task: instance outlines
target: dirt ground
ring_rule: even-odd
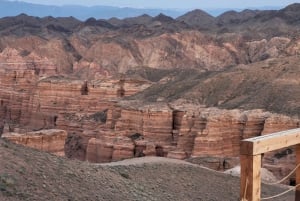
[[[97,200],[114,201],[122,200],[151,201],[162,201],[166,200],[179,201],[235,201],[239,200],[239,178],[226,174],[213,171],[185,162],[162,158],[142,158],[107,164],[91,164],[59,157],[0,140],[0,201],[35,200],[76,201],[89,200],[93,201]],[[285,190],[285,188],[272,186],[263,185],[262,192],[262,197],[273,195]],[[273,201],[290,201],[294,200],[294,191]]]

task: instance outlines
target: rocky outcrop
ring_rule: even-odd
[[[77,124],[79,120],[87,125],[73,125],[77,128],[95,128],[97,123],[105,122],[105,116],[107,109],[114,104],[113,100],[131,95],[148,87],[150,83],[144,80],[140,80],[117,78],[116,79],[110,78],[94,80],[89,82],[72,78],[67,78],[63,76],[52,76],[45,78],[40,78],[35,74],[34,70],[8,70],[2,69],[0,76],[1,87],[0,90],[0,117],[9,125],[11,129],[19,124],[19,126],[26,126],[30,129],[39,129],[60,128],[71,127],[73,119]]]
[[[11,133],[6,133],[2,134],[2,138],[4,138],[17,144],[19,144],[30,147],[36,149],[52,153],[56,155],[63,156],[66,154],[64,152],[65,140],[67,136],[67,132],[63,130],[53,129],[49,129],[51,130],[40,130],[40,131],[21,133],[23,134],[13,132]]]
[[[161,103],[141,106],[140,108],[138,102],[133,102],[124,102],[121,104],[127,104],[127,107],[121,105],[116,109],[108,111],[108,119],[106,123],[107,131],[97,134],[99,136],[110,136],[109,140],[102,138],[97,140],[99,145],[95,145],[94,140],[91,141],[91,146],[100,149],[104,147],[109,147],[113,151],[113,144],[110,140],[118,141],[118,136],[122,136],[126,139],[130,138],[133,143],[134,155],[136,156],[155,155],[181,159],[192,157],[238,157],[240,148],[240,140],[261,135],[268,129],[269,122],[276,118],[277,115],[259,110],[241,111],[243,110],[222,110],[215,108],[209,109],[194,105],[183,105],[179,107],[171,108],[167,105]],[[87,154],[88,159],[90,154],[94,157],[91,150],[96,148],[91,148]],[[282,115],[282,121],[284,125],[285,119],[290,117]],[[297,127],[297,124],[291,124],[287,129]],[[295,122],[299,121],[297,118],[292,120]],[[148,152],[149,148],[153,151]],[[136,106],[135,110],[132,105]]]
[[[239,155],[240,141],[243,139],[260,135],[264,124],[264,120],[268,117],[268,113],[259,110],[255,111],[225,110],[221,110],[214,108],[209,109],[201,108],[187,108],[184,111],[182,107],[181,110],[185,112],[181,121],[180,129],[177,131],[178,133],[177,149],[185,152],[186,156],[199,157],[211,156],[218,157],[235,157]]]
[[[101,149],[108,146],[111,147],[112,153],[111,160],[116,160],[122,158],[148,156],[166,156],[171,145],[172,139],[172,110],[164,104],[159,106],[155,105],[142,106],[136,109],[132,107],[126,107],[118,106],[117,108],[108,111],[106,126],[106,130],[98,133],[99,139],[92,139],[89,142],[87,154],[87,158],[94,158],[94,153],[90,150]],[[135,101],[133,105],[138,105]],[[100,159],[101,155],[99,155]]]
[[[280,127],[287,129],[299,126],[296,118],[284,116],[277,117],[273,114],[262,110],[231,110],[212,108],[208,108],[204,105],[194,104],[186,104],[179,99],[169,103],[161,96],[155,97],[156,102],[147,102],[130,100],[139,92],[149,90],[149,94],[156,94],[157,89],[153,90],[150,86],[162,87],[168,89],[170,80],[178,80],[174,74],[159,75],[160,77],[156,79],[156,74],[150,75],[150,71],[140,75],[132,73],[115,76],[98,74],[97,79],[83,80],[75,76],[68,76],[58,75],[46,77],[41,77],[32,70],[15,70],[3,69],[0,76],[1,86],[1,101],[0,114],[2,119],[1,126],[2,131],[11,132],[26,128],[27,130],[59,128],[68,131],[67,143],[65,148],[67,156],[97,162],[105,162],[125,158],[149,155],[164,156],[183,159],[191,157],[235,157],[239,155],[239,140],[275,131],[267,129],[278,127],[273,123],[277,121]],[[294,78],[288,79],[287,74],[282,74],[288,69],[297,70],[294,65],[297,60],[293,58],[289,64],[279,61],[280,67],[273,67],[272,71],[278,72],[282,78],[278,78],[272,82],[272,86],[277,88],[289,86],[289,91],[295,85]],[[209,77],[205,82],[208,94],[217,88],[213,86],[226,86],[226,82],[218,82],[218,77]],[[240,66],[227,73],[235,72],[234,80],[240,83],[240,88],[247,88],[245,78],[241,74],[245,68]],[[224,98],[238,96],[229,91],[222,91],[222,96],[207,100],[220,104],[229,102]],[[267,60],[267,68],[262,64],[264,68],[253,67],[252,73],[256,76],[257,70],[268,69],[271,64],[278,64],[271,60]],[[203,74],[194,71],[186,74],[191,80],[193,76],[203,79]],[[297,93],[288,102],[295,104]],[[158,80],[156,84],[145,79]],[[187,95],[194,96],[198,95],[191,92]],[[260,99],[264,105],[266,100]],[[173,90],[167,90],[171,95]],[[207,96],[200,91],[201,96]],[[299,89],[295,88],[295,93]]]
[[[102,78],[97,80],[87,81],[61,76],[40,77],[35,74],[34,70],[18,70],[2,69],[0,76],[1,87],[0,90],[0,115],[1,121],[0,126],[1,130],[1,134],[7,132],[18,132],[20,129],[23,133],[32,130],[51,129],[55,128],[67,130],[71,137],[74,132],[78,136],[72,139],[82,138],[83,140],[75,143],[73,148],[80,147],[77,152],[70,154],[68,146],[64,149],[66,149],[67,156],[74,156],[85,161],[88,140],[96,135],[85,134],[97,130],[105,126],[108,109],[112,108],[116,100],[120,98],[129,96],[146,88],[150,85],[150,82],[142,79],[120,78]],[[113,158],[118,158],[117,153]],[[71,142],[69,146],[73,146]],[[122,150],[121,146],[118,150]]]
[[[32,94],[32,90],[36,84],[37,78],[33,70],[22,70],[17,69],[13,70],[9,69],[0,69],[1,73],[0,74],[0,81],[1,85],[0,90],[0,117],[2,125],[7,124],[11,133],[14,128],[19,124],[23,116],[27,119],[30,115],[30,111],[28,107]]]
[[[155,103],[127,100],[120,101],[148,88],[155,84],[139,76],[125,75],[117,77],[112,77],[108,74],[96,74],[97,79],[85,80],[70,76],[59,76],[39,77],[35,70],[17,69],[19,70],[3,69],[0,75],[1,86],[0,101],[0,116],[2,120],[0,127],[4,137],[18,143],[42,150],[69,157],[98,163],[115,161],[133,157],[152,156],[161,156],[180,159],[199,158],[201,164],[215,169],[222,170],[236,165],[235,158],[239,156],[240,140],[278,131],[299,127],[299,119],[275,114],[261,110],[231,110],[212,108],[208,108],[204,105],[183,103],[179,100],[168,103],[162,98],[158,96]],[[265,154],[263,164],[279,178],[285,175],[295,166],[291,165],[295,157],[293,148],[289,148]],[[276,79],[271,85],[276,87],[282,84],[287,87],[298,83],[285,77]],[[68,131],[62,133],[51,131],[27,132],[27,134],[14,134],[36,129],[51,129],[58,128]],[[166,77],[158,82],[162,84],[166,84],[175,77]]]
[[[246,64],[287,55],[291,56],[299,53],[297,42],[297,38],[290,38],[279,36],[250,38],[236,32],[217,35],[203,33],[196,29],[186,30],[186,29],[175,32],[169,33],[165,30],[161,31],[158,27],[157,30],[144,30],[151,33],[149,36],[140,38],[133,35],[134,31],[129,31],[130,34],[116,33],[97,34],[97,30],[82,37],[80,33],[71,36],[46,39],[40,36],[26,36],[18,38],[6,36],[0,40],[0,60],[1,66],[11,69],[29,69],[34,70],[37,75],[74,74],[84,80],[96,79],[99,76],[113,75],[117,73],[125,73],[133,68],[146,66],[156,69],[169,69],[180,68],[208,70],[221,70],[237,64]]]
[[[288,38],[282,37],[274,37],[268,41],[264,39],[260,41],[254,41],[246,43],[248,47],[248,53],[249,59],[252,63],[253,62],[264,60],[268,58],[275,58],[282,54],[290,43],[292,41]]]

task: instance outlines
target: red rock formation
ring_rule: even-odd
[[[246,111],[232,110],[232,111],[216,109],[208,109],[191,106],[183,106],[174,111],[173,144],[177,148],[172,152],[182,155],[178,158],[193,156],[194,157],[212,156],[229,157],[235,157],[239,155],[240,140],[260,135],[263,128],[264,122],[267,117],[268,113],[263,112],[258,110],[254,111]]]
[[[36,81],[36,77],[33,70],[9,70],[1,69],[0,76],[0,81],[1,85],[0,90],[0,118],[8,124],[12,131],[22,119],[22,116],[28,117],[30,111],[28,107],[29,102],[32,94],[32,90],[35,85]]]
[[[32,132],[22,133],[24,134],[16,133],[4,133],[1,137],[7,139],[15,143],[20,144],[36,149],[52,153],[60,156],[64,156],[65,154],[64,152],[65,140],[67,136],[67,132],[63,130],[53,129],[49,129],[51,130],[44,130]]]
[[[252,138],[253,137],[260,136],[263,130],[265,125],[265,121],[271,114],[264,112],[261,110],[255,110],[253,111],[249,111],[244,113],[240,118],[240,123],[242,124],[241,128],[242,134],[242,139]]]
[[[166,156],[170,148],[172,137],[172,111],[165,105],[155,106],[157,105],[150,105],[145,107],[141,107],[136,109],[128,107],[122,108],[120,106],[112,110],[108,111],[108,113],[106,125],[108,130],[99,133],[98,135],[101,140],[97,139],[95,144],[93,139],[91,142],[91,147],[87,153],[87,158],[95,158],[91,150],[95,150],[95,148],[101,149],[102,145],[108,143],[113,144],[113,153],[110,160],[119,160],[124,158],[156,155],[161,156]],[[102,161],[100,153],[98,161]],[[98,159],[90,159],[94,161]],[[109,136],[108,138],[104,136]]]
[[[134,145],[131,139],[129,138],[120,137],[116,137],[114,140],[113,150],[112,157],[112,161],[116,161],[126,159],[135,157],[134,156]]]
[[[173,139],[172,140],[172,144],[176,146],[176,150],[172,151],[168,153],[168,157],[173,158],[185,158],[191,154],[194,147],[194,142],[196,134],[192,129],[195,120],[195,116],[186,114],[186,111],[175,110],[173,113],[173,128],[172,135]]]
[[[234,110],[222,110],[214,108],[208,109],[192,105],[188,105],[173,109],[161,103],[140,107],[138,102],[123,102],[127,107],[121,105],[113,110],[108,111],[107,131],[97,134],[101,136],[105,135],[129,137],[133,140],[135,148],[135,156],[154,155],[166,156],[168,157],[182,159],[190,157],[239,157],[240,140],[261,135],[262,131],[268,122],[276,116],[270,113],[259,110],[246,111]],[[100,147],[109,141],[101,139]],[[127,105],[136,105],[136,109]],[[283,119],[288,117],[282,116]]]
[[[183,24],[175,20],[168,22],[159,19],[161,15],[149,24],[138,26],[132,26],[132,22],[117,29],[99,26],[92,27],[85,24],[70,26],[71,34],[52,30],[51,34],[47,27],[33,33],[22,27],[20,32],[3,27],[0,40],[0,133],[27,130],[58,128],[68,131],[67,145],[65,149],[68,156],[94,162],[107,162],[135,156],[153,155],[184,159],[190,157],[235,157],[239,155],[240,140],[284,129],[299,127],[299,120],[258,110],[249,110],[255,108],[263,108],[288,114],[298,114],[292,109],[299,110],[299,67],[298,69],[300,44],[297,33],[285,34],[287,30],[280,30],[273,35],[286,35],[286,37],[274,37],[267,34],[271,29],[262,30],[260,23],[248,22],[255,24],[255,29],[261,30],[265,34],[254,33],[250,35],[236,25],[221,20],[222,29],[216,26],[211,30],[209,25],[206,33],[193,28],[197,23],[188,28]],[[247,108],[249,111],[217,109],[195,104],[183,104],[175,99],[185,98],[191,102],[226,108]],[[138,101],[121,101],[153,85],[154,89],[149,89],[148,96],[136,96]],[[277,99],[270,103],[276,93],[284,94],[284,100]],[[296,30],[286,22],[282,27]],[[288,103],[288,107],[281,109],[281,103]],[[211,33],[217,29],[219,34]],[[275,165],[279,163],[270,161]]]
[[[88,142],[87,150],[86,155],[86,159],[91,162],[108,162],[120,160],[134,157],[134,146],[133,142],[130,138],[124,137],[111,136],[109,137],[102,136],[101,139],[91,138]]]
[[[3,119],[0,126],[2,135],[3,131],[8,132],[17,131],[19,127],[26,130],[58,128],[67,130],[70,134],[75,132],[78,136],[82,136],[82,141],[80,146],[84,154],[79,158],[85,160],[86,154],[85,154],[89,139],[96,136],[86,135],[84,131],[94,132],[104,127],[107,119],[107,112],[115,103],[114,99],[128,96],[146,88],[150,85],[149,81],[120,78],[122,79],[115,79],[111,78],[107,79],[95,80],[88,82],[76,79],[68,78],[61,76],[53,76],[46,78],[39,78],[33,70],[2,70],[0,77],[1,86],[0,91],[0,118]],[[124,152],[127,148],[120,145],[116,150],[112,159],[114,160],[120,157],[128,157],[125,155],[131,155]],[[131,153],[133,156],[133,147]],[[120,154],[117,153],[119,149]]]
[[[299,127],[299,119],[282,115],[275,114],[266,119],[262,133],[262,135],[264,135],[272,133],[281,131],[286,130],[297,128]]]
[[[143,113],[142,120],[143,118],[143,136],[151,141],[157,142],[159,146],[160,145],[162,146],[168,144],[169,144],[172,139],[172,126],[173,121],[172,110],[164,106],[163,107],[155,108],[151,108],[151,106],[148,108],[144,108]]]
[[[41,79],[37,81],[38,78],[32,70],[13,71],[9,70],[4,70],[0,76],[0,80],[2,84],[0,90],[0,114],[3,119],[12,126],[16,123],[34,129],[53,128],[55,127],[64,129],[69,126],[72,127],[72,119],[67,117],[73,116],[78,116],[82,125],[75,125],[76,121],[73,123],[75,131],[79,127],[80,129],[90,128],[89,130],[98,126],[99,124],[84,120],[93,119],[93,115],[104,112],[114,104],[113,99],[131,95],[149,86],[148,82],[139,80],[125,79],[120,80],[118,79],[94,80],[90,82],[56,76]]]
[[[103,142],[102,140],[94,138],[91,138],[88,142],[88,144],[86,154],[86,160],[90,162],[98,163],[105,162],[111,162],[112,160],[112,159],[114,148],[113,144],[112,144],[108,142]]]
[[[38,79],[34,72],[25,70],[15,71],[6,70],[0,75],[1,86],[1,105],[0,115],[6,122],[2,122],[1,129],[6,125],[7,131],[14,131],[18,126],[30,129],[61,128],[82,137],[80,159],[98,162],[114,160],[136,156],[155,155],[173,157],[182,159],[192,156],[196,157],[211,156],[234,157],[239,155],[239,140],[260,135],[263,129],[265,134],[268,128],[276,128],[268,122],[280,122],[285,125],[284,129],[292,128],[296,125],[289,120],[285,120],[286,117],[280,117],[275,121],[272,114],[257,110],[251,111],[208,109],[194,105],[176,105],[171,108],[165,103],[147,104],[133,101],[121,102],[117,107],[115,100],[124,96],[129,96],[147,88],[151,84],[146,81],[123,78],[119,79],[107,78],[98,80],[86,81],[56,76]],[[110,144],[113,144],[111,154],[101,155],[95,149],[110,149]],[[122,139],[129,139],[130,144],[121,140],[119,144],[113,143],[104,136],[108,136],[118,142],[118,137],[123,137]],[[136,135],[140,136],[137,139],[130,139]],[[84,134],[90,132],[94,134]]]
[[[168,158],[172,158],[176,159],[183,160],[187,158],[188,158],[188,156],[186,152],[185,151],[181,151],[171,150],[172,151],[168,152],[167,156]]]
[[[145,89],[154,83],[144,80],[142,75],[127,77],[127,75],[118,76],[114,73],[138,68],[145,65],[154,68],[171,68],[185,66],[210,69],[218,69],[238,63],[246,63],[260,60],[262,56],[277,57],[285,52],[292,55],[298,53],[298,40],[278,37],[248,42],[241,35],[231,34],[222,37],[217,40],[212,37],[196,31],[183,31],[179,33],[168,33],[155,35],[151,37],[133,39],[129,36],[124,37],[129,40],[118,40],[110,36],[96,36],[89,39],[90,45],[84,44],[83,40],[77,35],[71,36],[69,45],[59,39],[47,41],[37,37],[21,38],[15,41],[9,38],[6,43],[7,47],[0,52],[0,61],[6,62],[6,66],[2,66],[0,76],[1,85],[0,90],[0,130],[14,131],[19,128],[38,129],[60,128],[68,131],[70,139],[76,134],[81,140],[82,145],[75,145],[78,149],[78,157],[83,160],[87,159],[91,161],[105,161],[114,160],[131,156],[155,155],[179,158],[211,156],[234,157],[238,155],[240,140],[251,137],[267,133],[267,129],[273,127],[268,123],[273,114],[261,111],[229,111],[212,108],[210,109],[191,104],[190,106],[177,104],[171,107],[164,102],[168,97],[160,97],[156,98],[159,102],[151,104],[131,101],[123,103],[118,103],[120,99],[130,96]],[[111,157],[92,152],[97,148],[111,143],[107,136],[116,140],[120,137],[131,140],[133,145],[114,144]],[[228,84],[226,81],[218,82],[219,77],[213,77],[206,82],[208,90],[200,90],[199,94],[187,93],[187,96],[202,96],[203,103],[211,100],[206,97],[214,91],[214,87]],[[234,105],[240,103],[239,99],[247,98],[238,96],[231,89],[216,98],[212,97],[212,101],[219,105],[228,100]],[[242,83],[247,83],[246,77],[241,74],[248,66],[239,66],[233,82],[229,84],[237,90]],[[285,77],[272,81],[272,86],[277,87],[278,83],[284,83],[284,87],[298,84],[296,75],[291,79]],[[274,60],[269,60],[264,64],[260,64],[259,73],[273,65]],[[162,77],[160,84],[169,85],[168,81],[176,78],[176,76]],[[289,121],[282,119],[285,129],[294,127]],[[61,52],[66,45],[72,49],[72,56],[65,52]],[[276,71],[284,72],[286,65],[283,60],[280,66]],[[56,73],[72,71],[71,75],[52,75]],[[291,65],[298,64],[296,57],[291,59]],[[82,55],[74,61],[74,54]],[[58,57],[55,63],[51,62],[53,57]],[[292,98],[291,104],[298,104]],[[23,44],[18,50],[18,42]],[[111,51],[120,53],[111,55]],[[254,79],[248,82],[250,83],[258,81]],[[50,62],[48,69],[45,62]],[[138,139],[131,139],[138,135]],[[296,67],[290,70],[297,71]],[[246,91],[248,86],[243,86]],[[254,64],[248,68],[254,68]],[[278,122],[282,122],[280,116]],[[255,69],[253,75],[257,73]],[[71,71],[70,66],[74,67]]]

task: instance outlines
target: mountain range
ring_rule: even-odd
[[[143,15],[120,18],[121,10],[108,12],[106,17],[96,16],[90,11],[87,19],[78,16],[58,9],[63,7],[45,7],[54,9],[53,13],[47,13],[43,6],[29,9],[28,11],[39,10],[40,17],[35,13],[24,12],[25,3],[0,0],[0,12],[4,17],[0,19],[0,195],[0,201],[39,200],[198,200],[238,200],[239,182],[234,176],[226,177],[214,171],[205,171],[194,165],[187,166],[161,164],[141,164],[125,166],[102,166],[97,163],[116,161],[134,157],[153,156],[186,159],[194,163],[221,171],[234,167],[239,164],[240,140],[300,127],[300,2],[277,10],[258,10],[228,11],[216,16],[198,8],[175,17],[166,13],[150,14],[142,10]],[[262,165],[279,179],[292,170],[296,152],[292,147],[263,155]],[[59,158],[8,143],[9,138],[28,146],[63,155],[68,158]],[[282,189],[262,187],[262,196],[274,195]],[[293,192],[272,201],[293,201]],[[285,183],[293,185],[296,179],[292,176]],[[81,163],[76,160],[84,160],[98,164]],[[84,13],[82,8],[78,13]],[[106,12],[94,11],[102,14]]]
[[[152,16],[155,16],[161,13],[176,18],[182,15],[188,11],[187,9],[163,9],[137,8],[125,7],[103,6],[93,6],[91,7],[75,5],[68,5],[62,6],[46,5],[34,4],[20,1],[16,1],[0,0],[0,17],[15,16],[23,13],[31,16],[42,17],[50,16],[57,17],[67,17],[72,16],[80,20],[85,20],[91,17],[98,19],[108,19],[114,17],[121,19],[131,17],[133,17],[145,14]],[[206,12],[213,16],[217,16],[231,9],[221,8],[217,8],[215,9],[207,9]],[[280,8],[276,7],[264,7],[258,9],[267,10],[276,10]],[[237,11],[241,11],[241,9],[233,9]]]
[[[160,13],[164,13],[173,17],[176,17],[184,13],[185,11],[174,10],[152,9],[142,9],[125,7],[101,6],[93,6],[91,7],[74,5],[58,6],[47,5],[43,5],[28,3],[20,1],[14,1],[0,0],[0,17],[15,16],[23,13],[28,15],[40,17],[50,16],[57,17],[67,17],[72,16],[76,18],[81,20],[85,20],[91,17],[98,19],[107,19],[112,17],[123,18],[141,15],[145,13],[152,16],[157,15]]]
[[[175,19],[163,14],[152,17],[146,14],[136,17],[122,19],[112,18],[108,20],[91,18],[81,22],[73,17],[56,18],[52,17],[34,17],[23,14],[13,17],[0,18],[0,60],[7,68],[20,69],[19,63],[32,62],[28,68],[35,69],[37,74],[51,69],[58,74],[72,74],[77,78],[87,80],[96,79],[96,76],[116,75],[120,73],[125,74],[131,71],[134,76],[140,75],[144,80],[145,68],[149,67],[149,74],[154,77],[150,82],[164,81],[165,85],[158,83],[158,88],[150,88],[137,98],[155,101],[161,97],[168,101],[172,101],[182,97],[208,105],[229,108],[263,108],[280,113],[299,114],[298,93],[298,80],[288,74],[289,80],[284,77],[275,84],[279,83],[285,85],[276,88],[277,91],[287,92],[284,87],[289,86],[289,93],[282,98],[275,101],[274,97],[276,92],[268,83],[262,82],[269,79],[262,77],[258,79],[249,79],[258,77],[255,73],[272,65],[272,71],[267,73],[270,78],[276,66],[285,73],[285,70],[278,67],[294,62],[293,66],[287,66],[286,69],[291,68],[297,63],[300,52],[300,41],[299,37],[300,23],[300,4],[296,3],[279,10],[269,11],[245,10],[240,12],[228,11],[217,17],[212,16],[201,10],[191,11]],[[212,82],[209,88],[201,89],[201,86],[208,86],[208,82],[201,81],[203,72],[228,71],[229,77],[233,77],[231,71],[233,66],[252,65],[248,69],[259,68],[253,72],[245,71],[245,75],[253,74],[253,76],[241,78],[246,85],[232,92],[233,86],[239,86],[236,82],[223,81],[224,75],[215,78],[218,82]],[[221,95],[216,98],[218,93],[211,89],[228,86],[229,91],[226,96],[222,96],[227,88],[222,88]],[[167,78],[168,82],[159,76],[167,74],[171,77],[177,77],[180,81]],[[198,75],[193,71],[188,71],[188,69],[200,70],[200,75],[194,79],[190,75]],[[299,76],[297,69],[291,69],[291,75]],[[280,77],[283,73],[274,73],[273,77]],[[236,70],[240,73],[244,67],[238,66]],[[255,101],[250,97],[263,97]],[[249,97],[250,90],[256,93]],[[182,77],[180,77],[182,68],[184,69]],[[181,85],[181,91],[176,88]],[[258,89],[263,89],[259,94]],[[271,99],[273,104],[268,104]],[[172,75],[173,71],[178,73]],[[174,70],[179,68],[179,72]],[[158,69],[163,71],[154,71]],[[165,90],[160,87],[164,86]],[[138,69],[142,69],[141,73]]]

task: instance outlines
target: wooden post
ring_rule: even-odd
[[[259,154],[257,155],[242,155],[240,156],[241,164],[241,184],[240,195],[241,201],[260,201],[261,191],[261,155]]]
[[[279,132],[267,135],[246,139],[241,142],[240,156],[241,164],[241,180],[240,197],[241,201],[260,201],[261,187],[261,177],[260,173],[261,165],[261,154],[282,148],[291,146],[296,145],[296,164],[298,165],[300,162],[300,128],[296,128],[298,129],[293,129]],[[300,201],[300,186],[296,188],[295,197],[295,201]],[[298,168],[296,172],[296,185],[300,184],[300,168]]]
[[[300,144],[298,144],[295,146],[296,152],[296,164],[297,166],[300,162]],[[300,186],[296,188],[295,195],[295,201],[300,201]],[[296,185],[300,184],[300,169],[299,167],[296,171]]]

